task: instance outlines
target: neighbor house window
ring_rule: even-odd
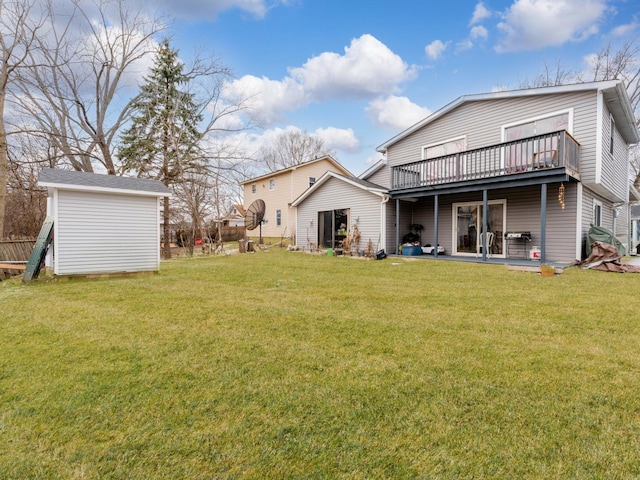
[[[602,204],[601,202],[597,200],[593,200],[593,225],[596,226],[602,226]]]
[[[312,176],[310,176],[308,177],[309,181],[309,187],[311,187],[314,183],[315,185],[316,179],[316,177]]]
[[[257,189],[257,187],[255,183],[254,182],[251,186],[251,193],[254,194],[256,193]]]
[[[276,224],[277,226],[281,226],[282,221],[281,214],[281,210],[279,209],[277,210],[276,211]]]
[[[273,178],[269,180],[269,188],[270,190],[274,190],[275,188],[275,178],[274,180]]]

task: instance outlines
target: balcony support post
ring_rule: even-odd
[[[540,263],[543,264],[546,262],[546,225],[547,203],[547,184],[542,182],[541,187],[541,226],[540,230],[541,234],[540,243]]]
[[[434,197],[434,241],[433,245],[434,245],[433,255],[437,258],[438,254],[438,223],[439,201],[439,195],[436,194]]]
[[[399,254],[400,238],[400,232],[399,228],[400,222],[400,200],[398,197],[396,200],[396,214],[395,237],[395,250],[396,254]]]
[[[488,201],[488,191],[486,188],[482,190],[483,196],[483,204],[482,227],[481,234],[482,256],[482,260],[485,261],[487,260],[487,233]]]

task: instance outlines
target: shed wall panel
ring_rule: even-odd
[[[158,270],[159,243],[158,238],[158,199],[154,197],[116,195],[62,190],[58,192],[55,233],[56,251],[56,275],[148,271]]]

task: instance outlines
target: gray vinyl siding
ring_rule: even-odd
[[[612,231],[614,227],[613,210],[613,204],[609,201],[588,188],[584,188],[582,195],[582,229],[581,233],[582,243],[582,251],[584,257],[586,250],[586,243],[589,230],[593,222],[593,210],[594,200],[600,201],[602,205],[602,226]]]
[[[55,232],[56,274],[62,275],[148,271],[158,270],[159,247],[158,234],[158,198],[154,196],[119,195],[111,194],[59,190],[57,197]]]
[[[577,187],[575,183],[565,184],[565,209],[562,209],[558,201],[559,184],[549,184],[547,188],[547,214],[546,253],[547,261],[569,263],[576,261],[576,249]],[[530,231],[532,235],[532,242],[527,244],[527,252],[533,245],[540,246],[541,240],[541,186],[518,189],[488,191],[488,200],[506,200],[506,231]],[[423,225],[422,244],[435,244],[434,225],[434,198],[426,197],[415,203],[401,202],[401,207],[404,211],[401,217],[400,240],[404,234],[408,232],[408,226],[412,223],[419,223]],[[438,243],[445,248],[445,254],[453,254],[453,203],[482,202],[482,192],[471,193],[439,197],[438,232]],[[503,237],[505,232],[497,231],[498,238],[495,242],[504,242]],[[388,216],[388,224],[395,222],[395,216],[390,220]],[[517,254],[523,256],[522,251]]]
[[[603,101],[602,130],[602,143],[601,150],[602,154],[601,169],[601,185],[614,196],[612,198],[618,201],[627,201],[628,197],[628,152],[626,144],[619,132],[616,125],[614,123],[614,153],[611,155],[610,146],[610,140],[611,128],[610,113],[605,103]]]
[[[379,196],[335,178],[331,178],[323,184],[297,207],[297,244],[300,248],[309,249],[309,243],[318,244],[318,212],[340,209],[349,209],[349,231],[355,223],[360,231],[361,239],[357,249],[365,250],[370,239],[375,249],[380,242],[381,224],[381,208],[382,198]]]
[[[581,145],[581,172],[595,179],[597,96],[595,92],[574,92],[571,93],[468,102],[456,108],[388,148],[387,157],[388,167],[421,160],[423,146],[462,136],[466,136],[466,149],[469,150],[502,143],[502,126],[563,110],[573,108],[573,136]]]
[[[370,182],[378,185],[385,188],[391,188],[391,177],[390,170],[387,165],[385,165],[373,174],[365,179]]]

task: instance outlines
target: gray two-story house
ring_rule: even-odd
[[[629,100],[622,81],[606,81],[463,96],[382,144],[377,150],[385,156],[385,164],[368,172],[360,179],[387,189],[384,199],[372,197],[371,208],[382,212],[379,232],[367,232],[368,236],[381,238],[388,253],[396,253],[411,225],[423,225],[422,242],[444,247],[446,256],[478,258],[533,259],[543,262],[572,263],[585,257],[587,232],[592,224],[609,228],[625,241],[628,235],[629,175],[629,147],[640,140]],[[314,217],[313,192],[308,192],[298,210],[310,218]],[[334,183],[330,197],[344,209],[348,202],[340,192],[340,186]]]

